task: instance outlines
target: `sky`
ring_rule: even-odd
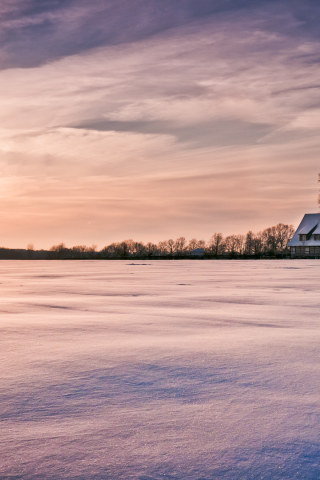
[[[316,0],[90,0],[2,0],[0,6],[0,175],[1,215],[0,246],[25,248],[30,242],[37,248],[47,248],[63,241],[66,245],[95,244],[100,248],[110,243],[130,238],[143,241],[156,241],[182,236],[207,240],[215,231],[227,235],[257,231],[280,222],[298,225],[304,213],[317,212],[320,141],[320,2]]]

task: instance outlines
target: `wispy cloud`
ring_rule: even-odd
[[[254,10],[250,16],[232,12],[220,12],[218,17],[194,21],[187,25],[156,33],[138,41],[103,46],[28,69],[11,68],[0,72],[1,90],[0,168],[3,185],[2,195],[4,223],[9,226],[13,216],[4,214],[16,208],[18,217],[30,212],[35,230],[39,235],[45,210],[54,230],[63,233],[62,225],[73,224],[67,235],[69,239],[83,235],[86,241],[105,243],[106,230],[97,226],[108,225],[108,239],[140,233],[160,238],[162,233],[208,235],[212,229],[231,231],[262,227],[273,221],[293,221],[316,200],[316,177],[320,144],[318,133],[320,114],[319,62],[320,44],[316,37],[291,36],[296,21],[290,13],[282,10],[276,14],[287,20],[288,32],[272,30],[260,12]],[[64,15],[67,3],[47,12],[39,10],[25,20],[12,16],[12,23]],[[74,16],[69,29],[61,27],[69,35],[84,6],[79,1],[78,16],[71,1]],[[95,229],[88,229],[90,216],[98,219]],[[96,2],[95,8],[105,8],[106,2]],[[304,187],[314,181],[314,189]]]
[[[0,44],[0,59],[2,68],[15,67],[33,67],[56,59],[86,51],[101,46],[129,43],[148,38],[165,31],[186,25],[201,19],[217,21],[226,17],[234,19],[235,23],[240,20],[241,25],[245,19],[249,25],[254,15],[258,20],[260,29],[276,32],[292,33],[296,36],[319,38],[318,26],[320,17],[320,7],[317,0],[307,0],[303,3],[299,0],[238,0],[231,2],[227,0],[188,0],[164,0],[160,2],[156,0],[93,0],[89,2],[85,0],[2,0],[0,8],[1,23]]]

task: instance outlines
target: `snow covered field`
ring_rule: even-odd
[[[34,262],[0,261],[0,363],[1,424],[0,447],[0,479],[135,479],[144,480],[167,479],[192,480],[235,479],[320,479],[320,262],[316,260],[278,261],[88,261]]]

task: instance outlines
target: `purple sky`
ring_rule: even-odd
[[[89,1],[2,0],[0,7],[1,122],[0,126],[1,246],[23,246],[31,242],[39,249],[63,241],[70,245],[95,243],[100,247],[120,239],[157,240],[180,236],[208,239],[215,231],[229,234],[261,229],[279,222],[297,224],[303,214],[317,212],[317,201],[320,142],[320,1],[154,0]]]

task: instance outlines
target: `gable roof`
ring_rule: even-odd
[[[315,218],[312,219],[312,220],[308,222],[299,229],[297,231],[298,235],[305,234],[310,234],[318,225],[318,220]]]
[[[300,241],[299,235],[304,234],[308,235],[311,231],[314,234],[320,234],[320,212],[315,214],[305,214],[300,224],[289,244],[287,245],[291,247],[296,246],[320,246],[320,240],[315,240],[312,236],[310,240]]]
[[[313,233],[314,234],[318,234],[319,236],[320,232],[320,221],[317,227]]]

